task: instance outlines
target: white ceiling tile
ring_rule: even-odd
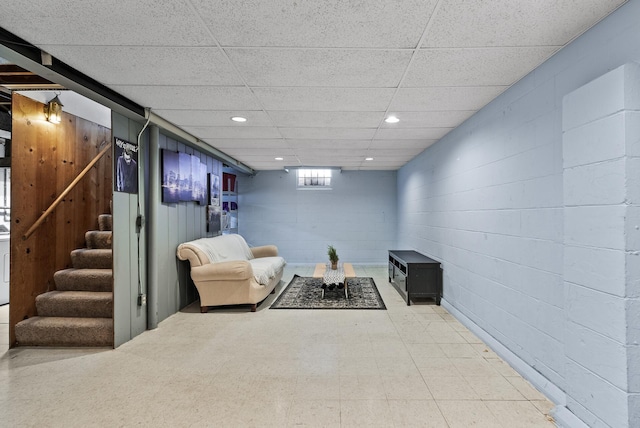
[[[563,45],[587,29],[624,2],[624,0],[547,0],[525,1],[499,0],[486,1],[444,0],[434,16],[423,47],[514,46]]]
[[[284,138],[299,139],[357,139],[369,139],[373,138],[376,132],[376,128],[278,128]]]
[[[317,88],[313,87],[307,88],[253,88],[254,93],[267,110],[278,110],[289,111],[293,110],[310,111],[385,111],[395,91],[390,88]]]
[[[295,153],[300,156],[323,158],[334,157],[345,157],[352,158],[356,157],[364,159],[365,150],[361,149],[345,148],[327,150],[323,148],[296,148]]]
[[[187,86],[137,86],[109,85],[112,89],[123,94],[135,102],[145,107],[150,107],[154,109],[213,110],[224,110],[228,109],[239,110],[257,110],[261,108],[247,87]]]
[[[404,163],[382,164],[378,164],[380,165],[375,164],[363,163],[358,169],[358,170],[367,171],[390,170],[397,170],[401,168],[406,162],[402,162]],[[345,170],[347,169],[349,168],[345,168]]]
[[[364,50],[342,49],[233,49],[227,48],[225,50],[249,86],[278,86],[282,87],[309,86],[332,87],[396,87],[402,77],[412,55],[411,50]]]
[[[412,152],[406,152],[398,151],[392,155],[384,156],[376,156],[368,152],[363,156],[363,160],[366,157],[371,157],[374,159],[371,161],[366,162],[381,163],[390,163],[405,162],[413,158],[416,154]]]
[[[303,155],[299,155],[298,157],[301,164],[309,166],[341,166],[349,164],[352,165],[358,165],[364,159],[363,156],[354,156],[350,157],[344,156],[329,156],[323,157],[315,155],[307,156]]]
[[[371,149],[367,151],[367,157],[372,157],[378,161],[387,159],[398,158],[409,159],[414,157],[418,154],[424,151],[424,147],[415,147],[413,148],[395,148],[391,149],[387,148],[383,149]]]
[[[220,49],[209,47],[160,47],[138,46],[55,46],[45,45],[41,47],[56,57],[104,84],[131,85],[145,85],[152,81],[154,85],[193,85],[224,86],[243,85],[243,82]]]
[[[302,164],[298,152],[304,153],[304,163],[358,169],[396,169],[437,140],[450,128],[455,128],[565,43],[614,10],[624,0],[542,0],[538,1],[394,0],[301,2],[288,0],[227,0],[220,2],[193,0],[123,2],[119,0],[88,1],[66,0],[59,2],[35,0],[24,2],[0,2],[0,26],[45,50],[83,73],[213,145],[255,168],[283,168],[273,157],[284,156],[289,164]],[[381,122],[385,113],[395,114],[402,120],[395,125]],[[248,117],[250,122],[237,126],[228,121],[235,114]],[[418,47],[406,75],[402,76],[412,53]],[[376,159],[371,163],[362,160],[368,155]],[[421,36],[427,28],[429,32],[421,44]],[[402,75],[401,89],[395,88]]]
[[[251,0],[232,0],[221,2],[212,2],[208,0],[193,0],[192,2],[222,46],[347,47],[371,47],[414,48],[418,42],[435,5],[436,0],[395,0],[356,2],[348,1],[309,1],[271,0],[267,1]]]
[[[1,26],[7,30],[30,41],[34,44],[77,45],[103,45],[124,46],[128,45],[151,46],[195,46],[212,45],[214,40],[193,11],[188,0],[163,1],[149,0],[126,1],[118,0],[102,0],[98,2],[75,0],[60,2],[37,0],[16,2],[0,2]]]
[[[236,155],[247,156],[258,156],[262,157],[266,156],[270,156],[272,161],[276,157],[275,152],[278,156],[287,157],[292,157],[295,153],[293,149],[289,148],[280,148],[276,149],[269,147],[262,147],[258,148],[227,148],[224,152],[232,156]]]
[[[248,165],[257,171],[278,170],[283,170],[285,163],[281,161],[253,161],[251,162],[247,162],[247,166]],[[289,165],[291,164],[286,164]]]
[[[257,148],[271,148],[275,150],[279,150],[282,148],[287,148],[289,147],[287,143],[284,139],[225,139],[207,138],[202,140],[212,146],[220,149],[241,148],[249,150]]]
[[[248,164],[261,163],[274,163],[279,164],[281,168],[287,165],[298,162],[298,158],[294,155],[286,157],[281,161],[275,160],[275,158],[272,154],[264,155],[256,155],[249,153],[240,153],[236,154],[226,153],[232,156],[243,156],[243,162]]]
[[[364,161],[363,164],[373,165],[388,164],[401,164],[406,162],[415,156],[410,154],[403,155],[402,153],[398,153],[396,156],[390,157],[371,156],[368,154],[366,155],[374,158],[370,161]]]
[[[390,115],[394,115],[400,119],[400,122],[393,124],[382,122],[381,127],[393,129],[404,128],[444,127],[447,128],[456,127],[474,114],[476,110],[465,110],[457,111],[438,111],[416,112],[390,112]]]
[[[429,140],[434,139],[440,139],[449,132],[452,128],[403,128],[399,129],[379,129],[375,136],[375,140],[391,140],[408,139],[412,140],[417,139],[425,139]]]
[[[241,124],[243,126],[249,127],[258,126],[271,126],[272,123],[268,115],[262,111],[242,111],[238,110],[234,111],[198,110],[166,110],[160,109],[153,112],[174,124],[181,126],[230,126],[234,124],[230,117],[239,116],[247,118],[247,122]]]
[[[346,128],[355,126],[362,128],[376,128],[381,122],[384,116],[384,112],[332,112],[280,111],[270,111],[269,115],[277,127],[316,127],[339,128]]]
[[[372,142],[369,140],[320,140],[306,139],[302,140],[296,139],[286,139],[290,147],[298,149],[303,148],[320,148],[330,150],[343,148],[356,149],[367,149]]]
[[[421,149],[420,151],[433,144],[439,140],[373,140],[370,145],[370,150],[380,150],[389,148],[394,147],[392,148],[400,150],[407,149],[409,150],[414,149]]]
[[[487,48],[441,49],[422,49],[417,52],[404,80],[402,87],[458,86],[490,86],[511,85],[552,55],[559,47],[509,47]]]
[[[185,126],[184,129],[188,132],[201,138],[234,138],[241,139],[246,138],[250,139],[263,138],[267,139],[278,138],[281,136],[276,127],[248,127],[238,123],[238,126],[209,127]]]
[[[399,89],[390,106],[390,110],[397,111],[419,111],[462,110],[472,110],[481,108],[492,100],[506,89],[506,86],[485,86],[483,87],[444,87],[422,88],[403,88]]]

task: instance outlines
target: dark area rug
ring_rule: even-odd
[[[336,287],[332,290],[326,289],[324,300],[322,296],[322,278],[302,277],[295,275],[292,280],[282,292],[269,309],[387,309],[372,278],[360,277],[348,279],[348,289],[349,299],[345,298],[344,290]]]

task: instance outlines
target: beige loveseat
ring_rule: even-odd
[[[278,256],[277,246],[271,245],[250,248],[242,236],[235,234],[207,238],[203,238],[180,244],[177,249],[177,257],[181,260],[189,260],[191,269],[191,275],[200,297],[201,312],[207,312],[209,306],[251,304],[251,311],[255,312],[258,303],[265,299],[269,294],[275,292],[275,288],[281,279],[286,262],[283,258]]]

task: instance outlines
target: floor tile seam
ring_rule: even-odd
[[[447,425],[447,427],[451,427],[451,425],[445,415],[434,396],[433,400],[436,406],[436,407],[440,413],[440,415]]]
[[[523,395],[526,395],[520,391],[517,384],[516,386],[512,381],[512,379],[517,379],[525,383],[525,388],[529,388],[533,390],[537,393],[539,394],[546,399],[543,394],[539,391],[529,382],[524,378],[521,376],[509,376],[503,375],[504,378],[515,388]]]
[[[528,400],[526,401],[530,403],[530,404],[546,421],[551,422],[548,418],[551,417],[547,414],[546,414],[539,409]],[[487,402],[507,402],[512,401],[521,402],[521,400],[482,400],[486,403]],[[492,411],[490,407],[485,405],[494,416],[497,420],[501,416],[497,414]]]
[[[415,360],[416,359],[412,356],[413,362],[414,360],[414,365],[418,370],[420,372],[424,382],[426,383],[426,380],[423,373]],[[460,376],[462,376],[461,372],[453,364],[452,362],[451,364],[456,371],[459,375]],[[449,357],[443,357],[450,361],[452,359]],[[433,357],[436,358],[441,358],[439,357]],[[452,377],[450,376],[445,376],[448,377]]]
[[[484,407],[494,419],[495,419],[498,424],[504,428],[512,428],[514,427],[506,426],[501,423],[499,419],[494,415],[486,405],[484,405]],[[453,426],[451,424],[437,402],[436,403],[436,404],[441,413],[442,414],[445,421],[448,425],[449,427]],[[452,401],[468,401],[466,400],[449,400]]]
[[[512,385],[509,382],[509,386],[518,394],[522,397],[522,399],[514,400],[512,401],[520,401],[527,400],[527,398],[521,393]],[[473,384],[468,382],[468,379],[464,378],[469,384],[473,391],[481,397],[482,400],[482,395],[480,391],[476,388],[475,389]],[[491,391],[493,392],[497,389],[495,388],[491,388]],[[497,401],[505,401],[503,400],[497,399],[499,400]],[[486,399],[490,401],[492,399]]]

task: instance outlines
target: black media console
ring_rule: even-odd
[[[442,273],[439,262],[412,250],[389,250],[389,281],[396,289],[406,301],[409,306],[411,303],[411,299],[420,298],[433,298],[439,306],[442,292]]]

